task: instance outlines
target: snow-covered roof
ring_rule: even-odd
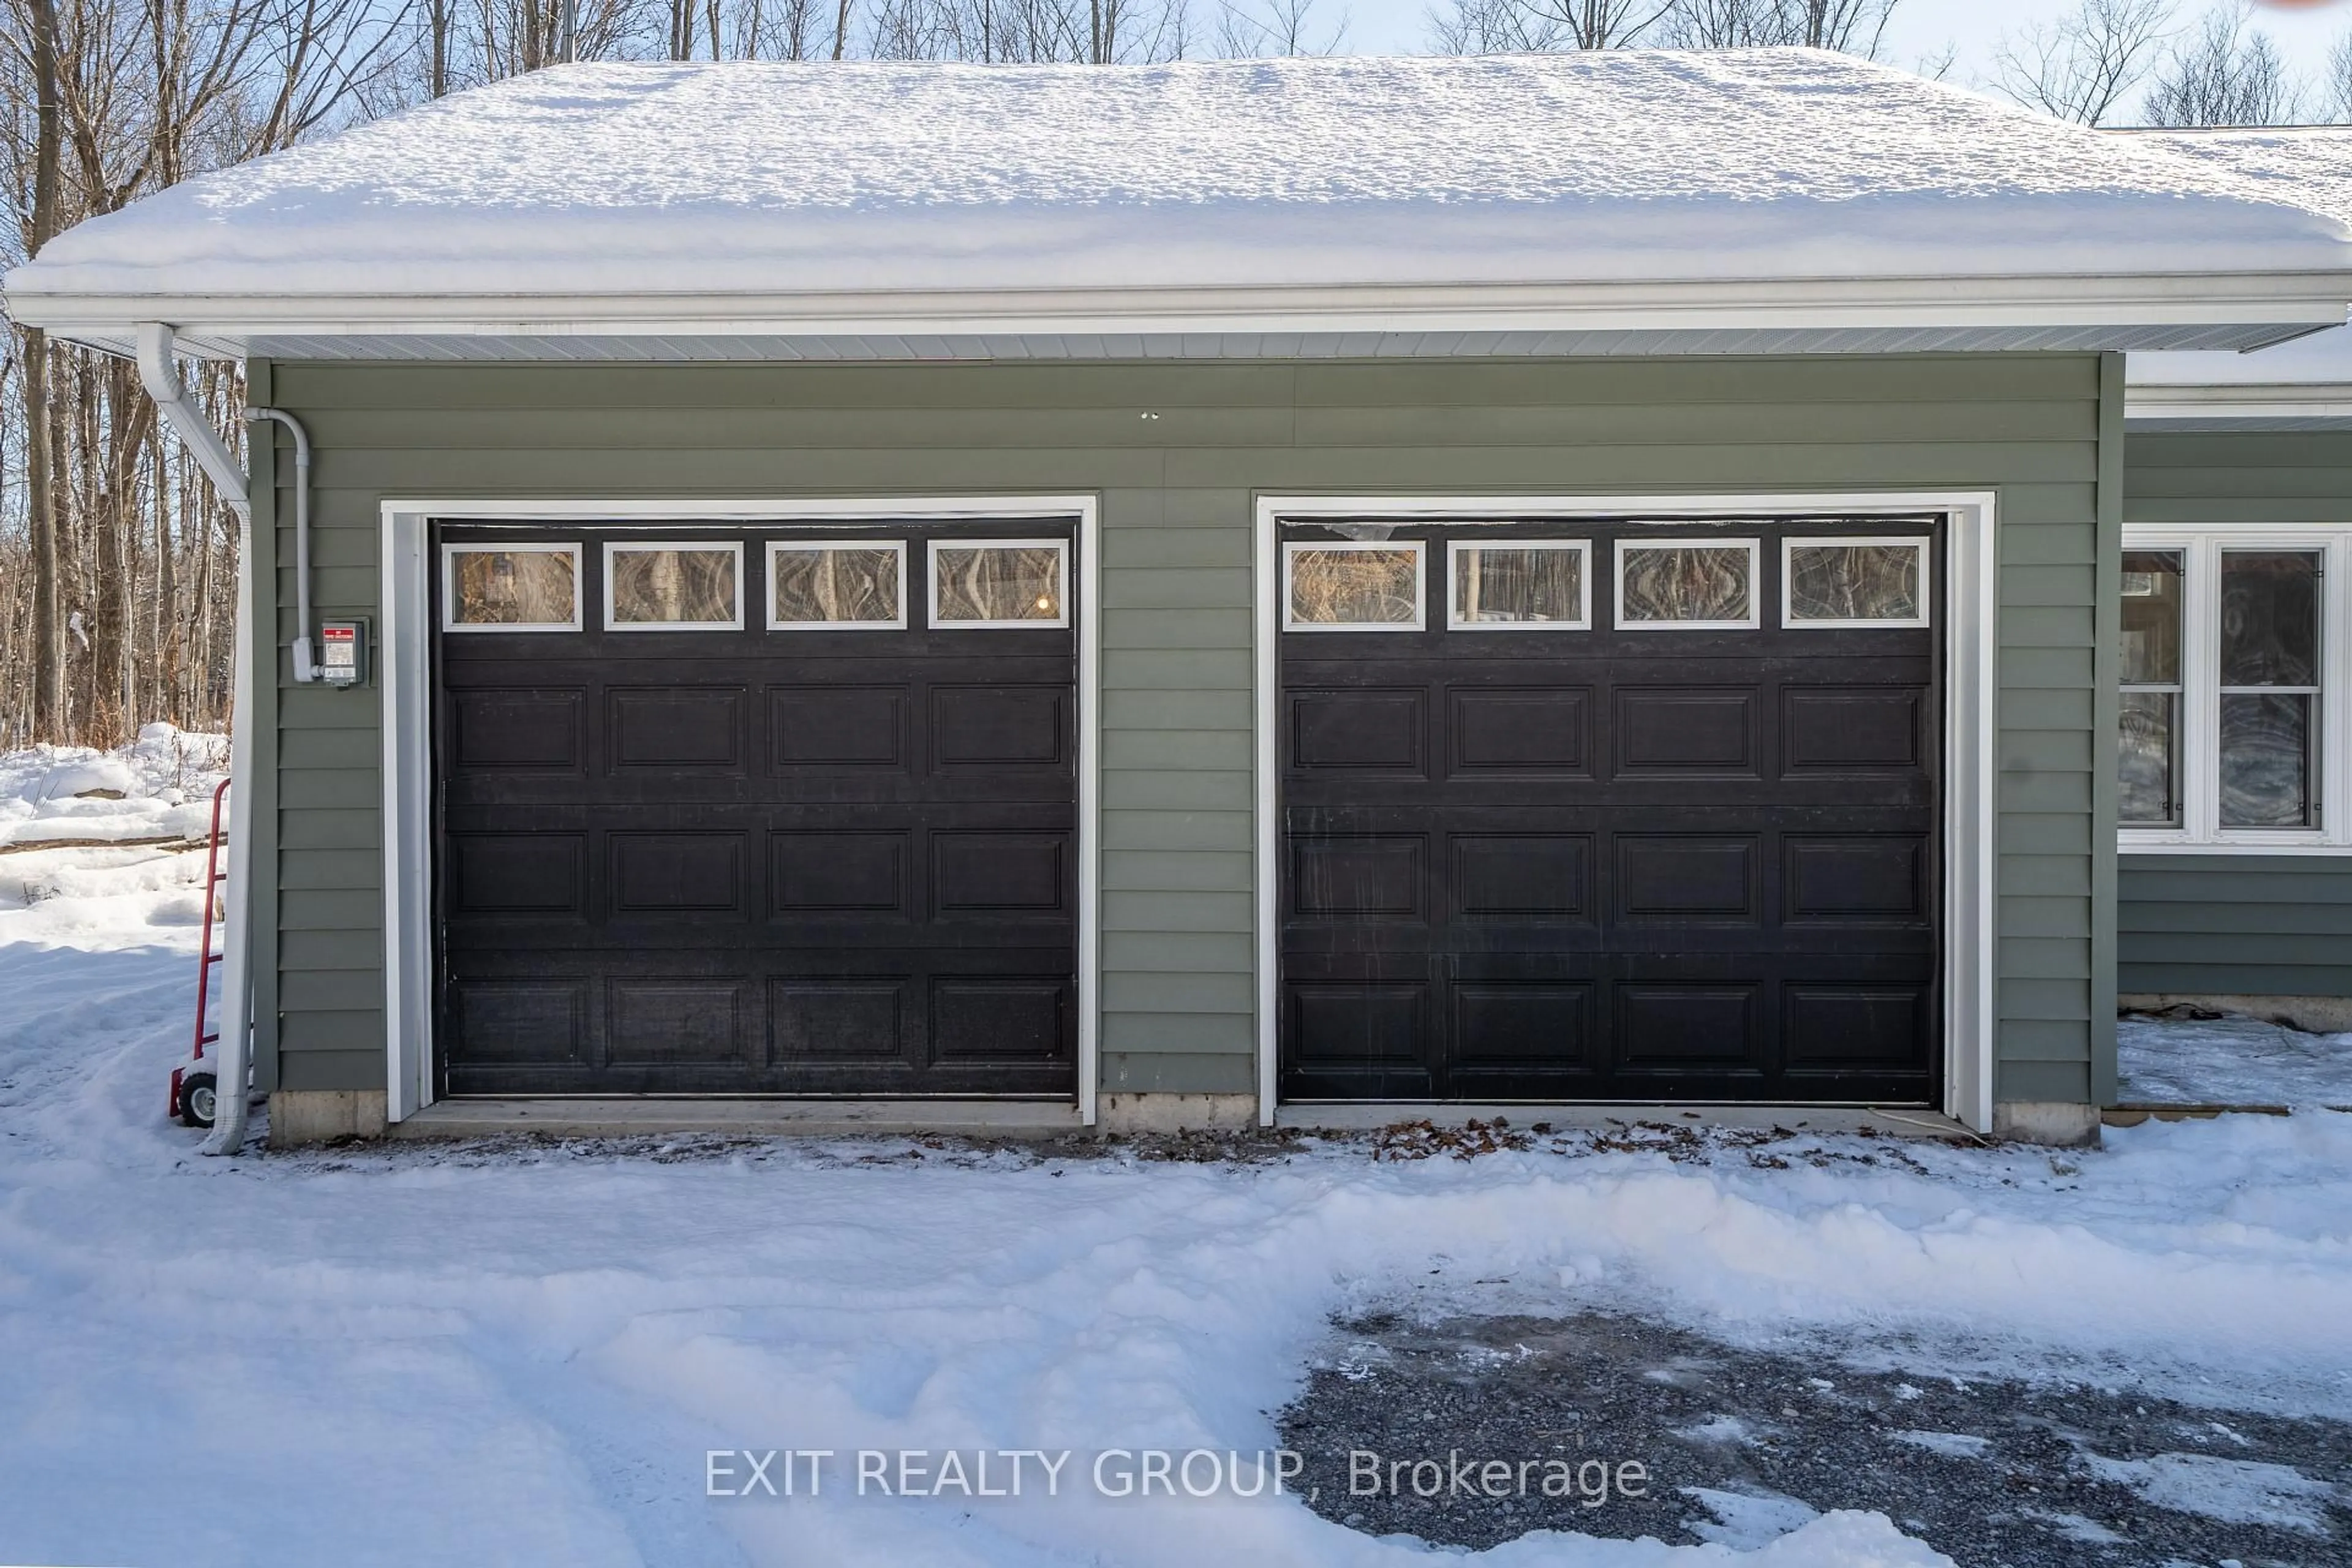
[[[2246,175],[1836,53],[1759,51],[1205,62],[1117,68],[866,64],[583,64],[512,79],[171,189],[62,235],[5,284],[13,314],[95,341],[159,316],[228,353],[284,340],[655,334],[894,336],[1375,331],[2007,331],[2040,344],[2257,341],[2352,292],[2352,218],[2293,206]]]
[[[2352,328],[2338,327],[2254,353],[2146,352],[2129,356],[2130,414],[2136,422],[2259,422],[2267,427],[2352,424]],[[2352,225],[2352,126],[2132,131],[2123,140],[2164,150],[2242,181],[2249,186]]]

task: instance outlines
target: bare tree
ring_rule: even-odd
[[[1680,0],[1452,0],[1449,11],[1429,13],[1432,37],[1442,53],[1470,54],[1607,49],[1632,47],[1663,20]]]
[[[1701,49],[1761,47],[1804,47],[1839,50],[1877,58],[1885,27],[1899,0],[1676,0],[1663,33],[1675,47]]]
[[[1996,80],[2001,90],[2021,103],[2067,120],[2092,126],[2101,125],[2125,94],[2139,84],[2156,66],[2171,16],[2172,0],[2083,0],[2076,11],[2053,25],[2034,24],[2015,36],[2003,35],[1995,51]]]
[[[2249,9],[2242,0],[2231,0],[2208,13],[2194,34],[2176,44],[2157,72],[2141,113],[2148,125],[2174,127],[2270,125],[2293,122],[2303,115],[2302,93],[2289,76],[2278,48],[2264,33],[2248,31]]]
[[[1344,10],[1337,21],[1326,26],[1316,15],[1317,0],[1264,0],[1259,4],[1238,4],[1234,0],[1218,0],[1218,14],[1213,31],[1218,52],[1228,58],[1259,58],[1331,55],[1339,52],[1347,33],[1349,19]]]

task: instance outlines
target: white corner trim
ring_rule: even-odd
[[[1273,1125],[1276,1105],[1279,1005],[1279,785],[1277,744],[1282,521],[1374,517],[1444,521],[1657,518],[1662,527],[1678,526],[1702,517],[1941,514],[1948,519],[1942,614],[1947,656],[1944,857],[1945,1112],[1981,1133],[1990,1131],[1995,1076],[1997,863],[1996,858],[1999,588],[1996,494],[1989,489],[1643,496],[1489,494],[1481,496],[1262,495],[1255,501],[1253,556],[1257,1061],[1260,1125]]]
[[[747,500],[411,498],[383,500],[378,676],[383,694],[382,755],[388,1121],[401,1121],[433,1102],[431,953],[431,724],[429,534],[436,519],[584,525],[622,521],[839,526],[851,534],[884,521],[990,521],[1066,518],[1076,523],[1082,589],[1077,619],[1077,1111],[1082,1125],[1095,1124],[1099,1089],[1100,979],[1101,698],[1100,502],[1095,495],[1005,495],[1002,496],[800,497]]]

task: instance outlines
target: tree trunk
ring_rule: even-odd
[[[60,593],[60,551],[50,389],[51,357],[45,331],[33,329],[26,337],[26,490],[33,579],[33,724],[35,739],[61,741],[65,701]],[[24,252],[29,260],[54,234],[58,220],[62,146],[57,16],[53,0],[26,0],[31,24],[31,60],[37,101],[34,193]]]

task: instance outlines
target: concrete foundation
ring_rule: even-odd
[[[1996,1139],[2054,1146],[2094,1146],[2101,1142],[2101,1114],[2097,1106],[2071,1102],[1997,1102],[1993,1109],[1993,1134]]]
[[[384,1089],[325,1091],[277,1090],[268,1097],[268,1146],[278,1149],[328,1142],[345,1137],[374,1138],[383,1136],[387,1124],[387,1098]]]
[[[2159,1013],[2177,1006],[2198,1012],[2253,1017],[2312,1034],[2352,1033],[2352,997],[2244,994],[2129,994],[2117,997],[2120,1011]]]
[[[1171,1133],[1190,1130],[1241,1130],[1257,1125],[1257,1102],[1255,1095],[1157,1092],[1101,1095],[1097,1106],[1097,1130],[1106,1132],[1138,1133]]]

